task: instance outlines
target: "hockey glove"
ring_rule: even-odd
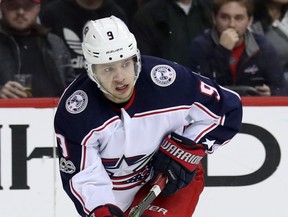
[[[154,171],[154,175],[152,181],[156,178],[159,173],[164,173],[168,178],[168,182],[162,193],[162,194],[167,195],[174,194],[180,189],[186,186],[191,183],[195,176],[197,171],[197,167],[201,159],[206,155],[205,151],[205,147],[201,144],[197,144],[191,140],[190,140],[175,133],[171,133],[170,135],[165,137],[162,142],[159,150],[153,160]]]
[[[122,211],[121,209],[116,206],[112,204],[104,204],[106,205],[99,206],[94,209],[89,215],[89,217],[125,217],[125,215]]]

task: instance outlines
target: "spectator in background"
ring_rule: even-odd
[[[153,0],[141,6],[135,15],[131,25],[131,30],[134,34],[138,42],[139,50],[140,48],[142,54],[151,55],[171,60],[183,65],[188,66],[188,46],[193,38],[204,31],[207,28],[212,26],[212,17],[210,0]]]
[[[285,95],[285,85],[283,71],[280,65],[278,56],[272,44],[264,36],[252,34],[248,29],[253,20],[253,1],[249,0],[215,0],[213,9],[215,26],[193,40],[190,47],[190,60],[192,70],[199,71],[203,75],[212,78],[222,86],[227,86],[236,90],[242,95],[259,95],[263,96],[278,95]],[[244,89],[240,89],[240,86],[247,86]]]
[[[279,56],[280,61],[281,65],[288,79],[288,0],[255,0],[254,24],[251,27],[254,32],[264,35],[272,42]]]
[[[70,57],[69,52],[62,39],[55,35],[48,32],[47,29],[37,23],[37,19],[40,9],[40,0],[1,0],[0,7],[2,14],[2,18],[0,22],[0,98],[22,98],[29,97],[30,93],[25,92],[25,87],[14,80],[14,74],[28,74],[32,75],[32,97],[59,97],[71,81],[75,78],[73,69],[70,63]]]
[[[41,8],[45,7],[46,5],[56,0],[41,0]],[[41,14],[41,11],[40,12]]]
[[[69,49],[72,61],[72,65],[77,75],[82,72],[86,73],[84,61],[81,46],[82,35],[82,31],[83,27],[88,20],[92,20],[114,15],[120,18],[127,23],[127,17],[125,13],[120,6],[119,6],[112,0],[54,0],[53,2],[48,4],[43,10],[40,15],[40,19],[42,24],[50,28],[51,28],[52,32],[56,34],[62,38],[66,43]]]
[[[115,2],[122,8],[127,16],[128,23],[127,21],[128,26],[130,25],[133,18],[135,14],[138,10],[140,5],[139,0],[116,0]],[[147,1],[149,0],[144,0]]]

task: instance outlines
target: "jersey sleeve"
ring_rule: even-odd
[[[116,201],[112,190],[113,186],[111,180],[102,163],[100,155],[100,146],[98,140],[99,134],[96,129],[85,130],[85,122],[82,116],[70,118],[68,117],[73,114],[68,114],[60,103],[60,105],[57,109],[54,122],[57,141],[59,160],[59,168],[63,187],[68,196],[71,198],[78,212],[82,216],[86,216],[95,208],[100,205],[107,204],[107,203],[116,204]]]
[[[187,126],[183,132],[183,136],[187,137],[194,141],[194,142],[204,144],[208,153],[212,153],[216,148],[229,142],[240,130],[242,122],[242,103],[239,95],[232,91],[219,85],[212,80],[192,72],[197,84],[194,89],[195,99],[191,107],[189,114],[187,118],[191,118],[191,123]]]

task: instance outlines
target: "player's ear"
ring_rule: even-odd
[[[248,27],[249,27],[253,24],[254,18],[254,16],[250,16],[249,18],[249,22]]]

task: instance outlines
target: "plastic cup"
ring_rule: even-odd
[[[18,74],[14,75],[14,80],[21,84],[23,86],[24,86],[26,94],[27,94],[29,98],[30,97],[32,96],[32,75],[30,74]]]

